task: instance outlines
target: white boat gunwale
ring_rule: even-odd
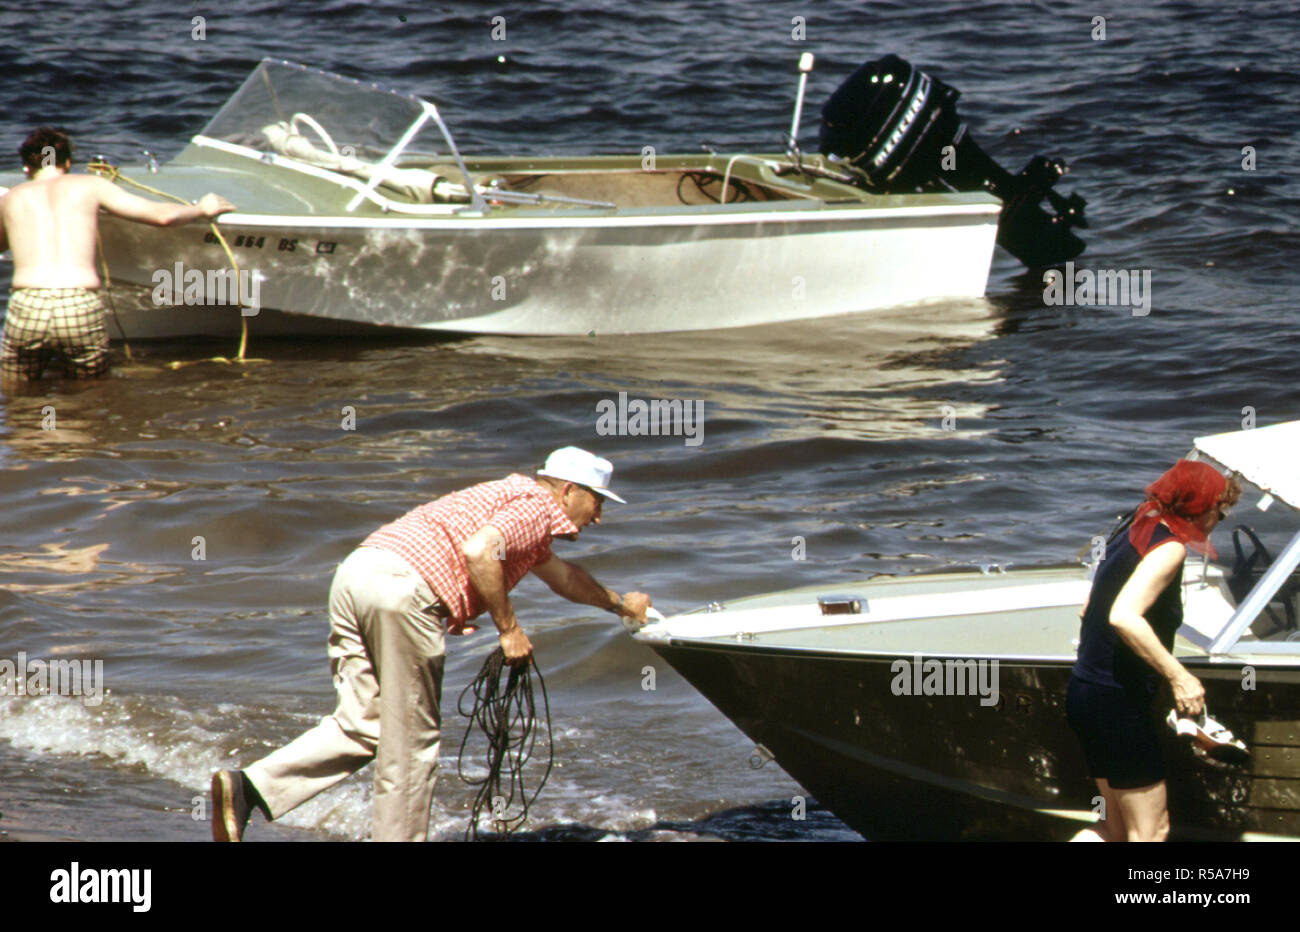
[[[234,212],[219,218],[226,223],[278,226],[290,223],[305,227],[329,226],[339,228],[381,226],[421,228],[544,228],[561,225],[598,226],[646,225],[655,226],[751,224],[775,220],[794,222],[852,221],[934,217],[947,218],[965,216],[994,220],[1001,214],[1001,202],[985,194],[943,195],[948,203],[901,206],[878,206],[863,202],[866,196],[833,203],[821,198],[785,201],[627,208],[619,206],[550,208],[550,216],[523,215],[487,216],[462,204],[417,204],[393,200],[371,190],[367,198],[383,211],[418,217],[453,217],[457,219],[427,221],[369,216],[295,215]],[[262,153],[253,148],[198,135],[192,138],[192,144],[314,177],[360,193],[367,187],[354,178],[284,156]]]
[[[733,643],[737,649],[811,655],[907,656],[906,650],[865,647],[802,647],[797,644],[762,644],[754,636],[891,623],[915,623],[956,618],[971,618],[1058,607],[1071,603],[1060,596],[1066,588],[1087,590],[1090,582],[1024,582],[962,590],[959,583],[988,578],[969,570],[953,578],[956,585],[950,590],[890,598],[853,591],[867,606],[865,613],[822,615],[817,606],[817,596],[880,585],[881,580],[860,580],[838,585],[799,587],[801,601],[784,605],[693,610],[641,628],[634,636],[642,642],[694,648],[725,647]],[[1176,654],[1182,662],[1215,666],[1257,662],[1265,666],[1288,667],[1300,653],[1300,641],[1256,639],[1250,632],[1251,626],[1300,564],[1300,534],[1298,530],[1244,598],[1237,602],[1216,629],[1202,630],[1185,621],[1176,636],[1193,650],[1180,649]],[[1300,420],[1197,439],[1189,457],[1207,456],[1299,515],[1297,487],[1283,464],[1290,449],[1300,449]],[[1194,588],[1214,591],[1226,601],[1226,570],[1218,567],[1212,583],[1206,565],[1189,564],[1184,573],[1184,601]],[[1066,654],[1012,654],[1001,651],[926,652],[926,657],[996,658],[1009,661],[1051,662],[1074,658]],[[907,614],[902,605],[882,618],[871,618],[872,606],[911,599],[920,610]],[[936,600],[961,597],[962,606],[958,611],[933,612],[927,607]],[[929,581],[933,574],[887,578],[901,583]],[[1060,566],[1027,568],[1024,573],[1068,570]],[[1017,598],[1046,590],[1053,594],[1047,599]],[[990,606],[983,604],[1010,595],[1007,604]],[[746,598],[755,601],[784,594],[778,592]],[[1243,434],[1250,434],[1249,442],[1232,442]]]

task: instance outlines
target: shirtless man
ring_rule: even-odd
[[[123,218],[159,226],[172,226],[214,217],[237,208],[219,195],[208,193],[196,205],[166,204],[130,195],[98,175],[70,175],[72,147],[68,136],[62,131],[42,126],[31,133],[19,149],[28,180],[0,196],[0,252],[11,248],[14,266],[12,287],[0,350],[0,376],[6,381],[38,379],[55,351],[63,353],[66,374],[71,377],[103,376],[109,368],[109,342],[95,264],[98,212],[100,208]]]

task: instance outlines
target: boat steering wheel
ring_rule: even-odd
[[[342,157],[337,147],[331,137],[318,121],[306,113],[298,112],[293,115],[290,122],[290,127],[294,134],[302,135],[297,125],[300,121],[312,129],[325,144],[332,154],[337,157]]]

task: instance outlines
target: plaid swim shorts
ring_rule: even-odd
[[[109,367],[109,342],[102,299],[99,292],[80,288],[16,288],[11,293],[0,346],[0,377],[7,379],[37,380],[56,355],[62,357],[65,377],[88,378],[106,374]]]

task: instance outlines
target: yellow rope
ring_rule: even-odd
[[[123,175],[118,167],[103,161],[92,161],[86,164],[87,170],[107,177],[112,182],[124,182],[152,194],[173,200],[179,203],[189,205],[188,201],[178,196],[142,183]],[[199,361],[213,361],[225,363],[235,362],[244,363],[270,361],[263,359],[248,359],[245,355],[248,337],[247,316],[243,314],[241,305],[241,337],[235,360],[219,357]],[[235,273],[235,281],[239,283],[241,273],[235,256],[214,220],[209,220],[209,226],[223,249]],[[168,364],[170,368],[176,369],[188,364],[177,361]],[[107,267],[103,259],[101,245],[101,261],[107,278]],[[128,360],[132,357],[128,344],[127,349]],[[124,345],[127,343],[123,332]],[[236,285],[236,295],[240,294]],[[119,321],[118,328],[122,329]]]
[[[108,300],[113,317],[121,335],[124,348],[129,361],[134,361],[132,352],[124,331],[117,314],[111,293],[112,285],[111,279],[104,255],[101,239],[97,228],[96,232],[97,250],[104,282],[104,293]]]

